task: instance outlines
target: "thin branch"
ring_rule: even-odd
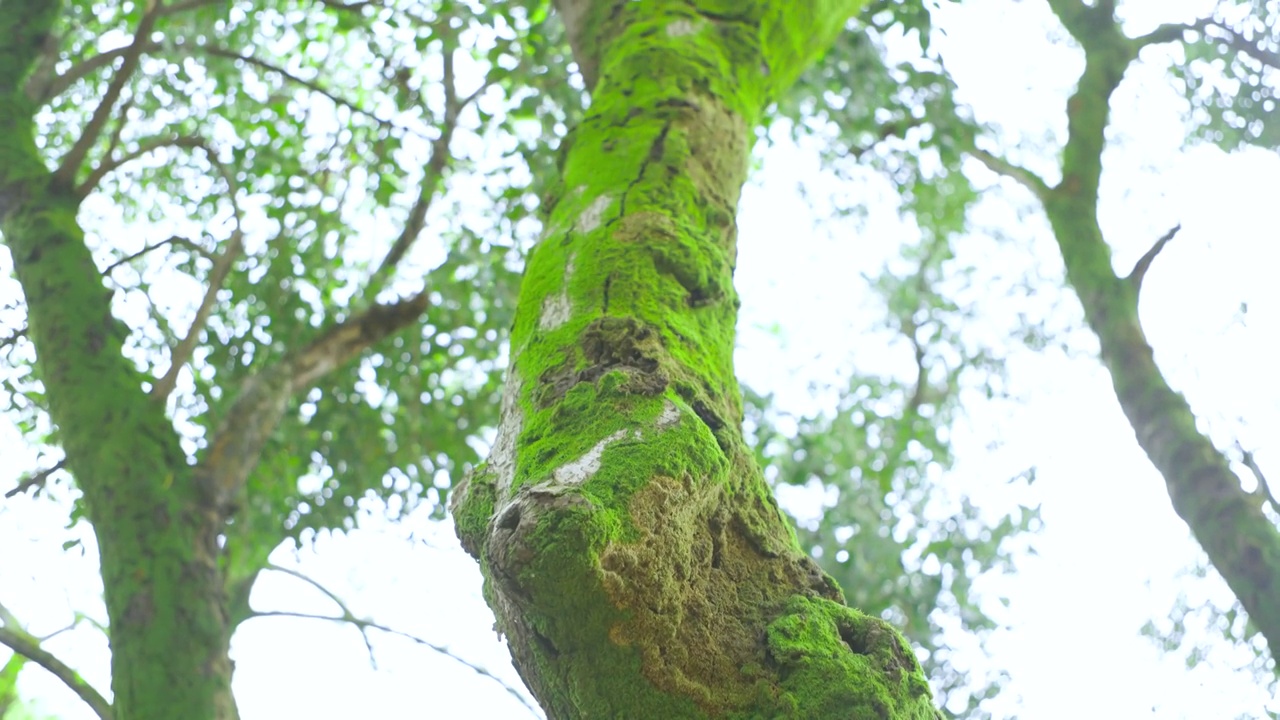
[[[2,349],[13,345],[21,338],[26,336],[28,331],[28,326],[24,326],[15,330],[4,338],[0,340],[0,349]]]
[[[138,67],[145,46],[162,8],[162,0],[147,0],[147,8],[136,29],[132,41],[122,56],[123,61],[113,77],[96,109],[74,145],[64,156],[60,165],[54,174],[56,179],[67,185],[73,184],[76,175],[113,112],[125,85]]]
[[[400,263],[424,229],[426,218],[452,157],[449,148],[460,115],[465,108],[485,91],[489,85],[487,81],[463,98],[458,98],[455,77],[453,53],[457,49],[445,46],[443,56],[443,88],[445,96],[445,111],[439,137],[432,143],[431,152],[419,189],[419,195],[410,211],[402,230],[358,297],[364,297],[369,303],[382,291]]]
[[[1149,45],[1185,41],[1188,33],[1202,32],[1205,26],[1210,21],[1206,18],[1202,18],[1191,24],[1164,24],[1157,27],[1148,33],[1133,39],[1132,41],[1136,49],[1140,49]]]
[[[1177,224],[1156,241],[1152,246],[1137,262],[1125,280],[1134,285],[1135,293],[1140,291],[1142,282],[1153,261],[1164,248],[1167,243],[1174,238],[1181,228],[1181,224]]]
[[[1205,27],[1216,32],[1210,33],[1206,32],[1206,39],[1223,43],[1230,49],[1247,56],[1270,68],[1280,70],[1280,53],[1262,48],[1259,44],[1249,41],[1230,28],[1217,22],[1208,22]]]
[[[366,117],[389,129],[413,134],[428,140],[421,132],[388,119],[380,118],[374,113],[365,109],[356,103],[337,94],[318,83],[301,77],[292,72],[272,63],[254,56],[241,54],[235,51],[211,45],[199,46],[199,50],[213,56],[240,61],[265,71],[279,75],[286,80],[325,97],[337,105],[347,108],[353,112]]]
[[[1039,199],[1043,202],[1048,198],[1051,189],[1045,181],[1035,173],[994,154],[974,146],[968,149],[968,153],[994,172],[1014,180],[1026,187]]]
[[[1274,492],[1252,452],[1245,449],[1242,444],[1237,441],[1237,448],[1242,456],[1242,462],[1257,479],[1258,485],[1257,493],[1265,498],[1275,512],[1280,513],[1280,502]]]
[[[497,683],[532,712],[537,712],[536,708],[516,689],[484,667],[462,658],[445,646],[436,644],[414,635],[372,621],[285,611],[264,611],[253,613],[249,618],[258,618],[281,617],[320,620],[342,623],[350,623],[398,636],[412,641],[437,653],[450,658],[482,676],[490,679]]]
[[[171,352],[171,363],[164,376],[159,379],[150,393],[153,398],[165,400],[176,385],[178,375],[194,353],[201,332],[204,328],[215,306],[218,293],[222,288],[235,262],[242,252],[244,235],[242,214],[237,201],[238,187],[234,176],[226,166],[218,160],[217,155],[209,146],[201,142],[198,146],[204,151],[209,161],[217,170],[228,187],[228,195],[233,213],[234,229],[225,249],[214,261],[208,280],[208,287],[187,333]]]
[[[216,164],[216,155],[202,138],[196,136],[166,135],[141,140],[136,149],[117,158],[112,158],[110,151],[82,183],[75,190],[82,197],[87,196],[106,175],[126,164],[157,150],[168,147],[205,150],[211,162]]]
[[[101,720],[112,720],[113,709],[106,699],[74,670],[49,652],[43,649],[36,638],[17,627],[11,627],[7,622],[0,629],[0,643],[7,646],[16,653],[39,665],[59,679],[88,705]]]
[[[357,626],[363,638],[372,668],[377,671],[376,657],[368,631],[369,627],[360,625],[360,620],[349,608],[345,602],[332,591],[314,579],[299,571],[277,565],[269,562],[264,569],[285,574],[305,582],[322,593],[340,609],[343,620]]]
[[[110,264],[102,271],[105,276],[117,268],[127,264],[144,255],[168,245],[176,245],[192,251],[208,259],[213,259],[207,251],[189,239],[175,235],[161,241],[147,246],[138,251],[133,253]]]
[[[49,101],[65,92],[76,82],[112,64],[118,59],[127,55],[135,50],[133,44],[104,52],[90,57],[73,65],[64,72],[56,76],[39,92],[38,101],[44,103]],[[140,49],[144,53],[156,50],[160,45],[153,43],[148,43]]]
[[[32,475],[28,478],[18,483],[18,485],[5,493],[5,498],[8,499],[21,494],[34,487],[43,485],[51,475],[65,467],[65,459],[46,469],[38,472]]]

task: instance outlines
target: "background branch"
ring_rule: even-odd
[[[1046,182],[1035,173],[994,154],[974,146],[967,149],[969,154],[995,173],[1017,181],[1032,192],[1042,203],[1052,191]]]
[[[110,703],[72,668],[64,663],[51,653],[41,647],[38,639],[12,623],[12,616],[5,611],[6,621],[0,628],[0,643],[45,669],[59,679],[89,706],[101,720],[112,720],[113,712]]]
[[[532,712],[538,711],[520,692],[487,669],[457,655],[447,647],[433,643],[417,636],[372,621],[353,618],[319,615],[288,611],[265,611],[253,613],[250,618],[282,617],[319,620],[341,623],[349,623],[365,628],[377,630],[410,640],[435,652],[450,658],[477,673],[496,682]]]
[[[137,68],[145,46],[162,8],[161,0],[149,0],[149,8],[140,20],[132,41],[122,54],[123,62],[113,77],[96,109],[74,145],[64,156],[60,165],[54,174],[55,178],[66,185],[74,184],[75,176],[105,126],[115,107],[127,82]]]

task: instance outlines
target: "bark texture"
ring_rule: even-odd
[[[835,36],[860,4],[857,0],[745,2],[570,0],[558,4],[593,95],[589,115],[564,143],[559,188],[547,198],[544,236],[529,258],[516,321],[500,429],[489,461],[455,495],[455,520],[465,548],[479,559],[486,578],[486,594],[520,672],[551,718],[655,717],[933,718],[935,711],[919,664],[899,633],[882,621],[847,608],[835,583],[802,551],[741,437],[742,407],[732,362],[737,305],[732,276],[736,250],[735,210],[746,174],[753,133],[765,108]]]
[[[1102,360],[1112,378],[1115,392],[1143,450],[1164,478],[1175,511],[1187,522],[1196,538],[1267,641],[1274,656],[1280,644],[1280,533],[1262,511],[1262,498],[1246,492],[1224,456],[1197,427],[1195,415],[1184,397],[1170,387],[1157,365],[1139,321],[1138,293],[1141,270],[1126,278],[1114,271],[1110,249],[1097,222],[1097,206],[1110,98],[1144,43],[1124,36],[1114,16],[1114,3],[1102,2],[1090,8],[1074,0],[1052,0],[1054,11],[1086,52],[1086,66],[1068,106],[1070,135],[1063,153],[1063,180],[1055,188],[1042,187],[1039,192],[1062,253],[1069,281],[1079,295],[1088,323],[1099,338]]]

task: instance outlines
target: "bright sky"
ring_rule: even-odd
[[[1177,577],[1199,553],[1170,507],[1161,479],[1144,459],[1097,362],[1081,355],[1094,341],[1072,333],[1075,353],[1018,351],[1010,359],[1012,392],[1024,401],[977,407],[957,437],[959,463],[946,486],[996,510],[1015,502],[1041,503],[1046,527],[1017,574],[985,585],[1013,601],[986,652],[961,646],[959,660],[978,669],[1006,668],[1013,677],[993,711],[1041,720],[1089,718],[1261,718],[1267,694],[1236,668],[1246,659],[1228,649],[1192,672],[1177,658],[1163,658],[1137,631],[1146,620],[1165,617],[1179,591],[1228,600],[1221,584]],[[1280,328],[1280,293],[1272,276],[1280,261],[1273,190],[1280,158],[1261,152],[1230,156],[1206,148],[1183,153],[1177,100],[1156,63],[1135,72],[1117,98],[1101,222],[1124,269],[1166,230],[1180,221],[1184,230],[1160,257],[1144,284],[1143,319],[1158,360],[1223,446],[1238,438],[1280,476],[1280,384],[1269,349]],[[813,152],[785,145],[768,152],[763,173],[744,193],[738,284],[744,302],[738,366],[743,381],[758,389],[777,391],[785,408],[803,412],[823,403],[808,396],[809,383],[837,382],[852,362],[861,367],[884,360],[859,342],[866,291],[849,279],[874,270],[907,236],[887,202],[892,189],[844,186],[822,173]],[[411,641],[373,634],[379,671],[372,671],[357,631],[312,620],[260,619],[247,623],[235,637],[236,689],[243,717],[520,718],[531,714],[495,683]],[[479,592],[479,573],[446,527],[418,519],[400,528],[371,520],[349,537],[320,539],[314,552],[278,552],[275,561],[299,568],[343,597],[357,613],[445,646],[519,687]],[[942,49],[968,103],[1026,144],[1025,163],[1036,168],[1037,149],[1065,128],[1061,110],[1081,62],[1067,46],[1047,47],[1043,30],[1050,22],[1043,1],[969,0],[945,13]],[[21,497],[0,508],[0,600],[42,634],[67,625],[76,611],[103,618],[94,557],[63,551],[65,509]],[[1034,307],[1058,327],[1078,326],[1078,306],[1054,287],[1062,269],[1040,213],[1015,211],[1030,199],[1019,189],[1002,184],[975,213],[978,227],[998,228],[1010,239],[999,242],[976,233],[958,244],[961,260],[977,262],[993,289],[1028,272],[1051,278]],[[335,610],[319,593],[293,578],[267,573],[254,594],[254,607],[329,614]],[[47,643],[105,693],[108,686],[105,640],[84,626]],[[35,669],[23,675],[23,692],[59,718],[90,718],[89,711],[47,674]],[[1203,12],[1210,1],[1130,0],[1123,8],[1135,31]],[[803,183],[813,197],[863,201],[871,206],[867,223],[821,222],[795,189]],[[0,422],[0,490],[36,463],[5,419]],[[1003,481],[1033,463],[1040,472],[1029,492],[1014,496]],[[979,300],[997,332],[1010,310],[993,297]],[[762,328],[783,326],[782,340]]]

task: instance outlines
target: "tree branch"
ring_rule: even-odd
[[[77,141],[64,156],[60,165],[54,173],[55,179],[67,185],[74,184],[75,177],[93,145],[100,135],[115,107],[126,83],[138,67],[142,53],[162,8],[162,0],[147,0],[147,9],[139,22],[132,41],[123,54],[123,62],[113,77],[96,109]]]
[[[234,176],[226,166],[219,161],[215,152],[201,140],[196,138],[193,145],[203,150],[211,164],[215,167],[228,187],[228,195],[233,213],[234,229],[225,249],[214,261],[205,295],[186,334],[171,352],[171,363],[164,376],[159,379],[150,394],[154,398],[162,400],[166,399],[176,384],[178,374],[193,354],[198,342],[199,334],[204,328],[215,305],[217,296],[243,248],[244,233],[241,212],[237,201],[238,187]]]
[[[387,119],[381,118],[352,101],[341,96],[314,81],[305,79],[286,69],[252,55],[246,55],[227,49],[212,45],[198,46],[201,51],[213,56],[240,61],[265,71],[279,75],[286,80],[327,98],[336,105],[345,107],[355,113],[369,118],[380,125],[392,130],[410,133],[428,139],[421,132]]]
[[[1028,189],[1042,202],[1046,200],[1051,190],[1047,183],[1037,174],[994,154],[973,146],[966,151],[973,157],[978,160],[989,169],[998,174],[1014,180],[1018,182]]]
[[[1252,452],[1245,449],[1242,444],[1237,441],[1236,445],[1242,457],[1241,461],[1251,472],[1255,477],[1258,483],[1257,494],[1263,497],[1271,506],[1276,513],[1280,513],[1280,502]]]
[[[451,157],[449,148],[460,112],[478,93],[473,93],[462,103],[458,102],[455,80],[453,49],[446,38],[443,56],[443,88],[445,96],[445,111],[439,137],[432,143],[430,156],[419,187],[419,195],[409,213],[402,231],[366,285],[365,290],[357,295],[371,302],[384,287],[405,255],[424,229],[426,216],[436,195]]]
[[[537,709],[517,690],[487,669],[461,657],[445,646],[436,644],[412,634],[389,627],[376,622],[347,616],[329,616],[287,611],[263,611],[253,613],[250,618],[261,618],[280,617],[319,620],[341,623],[349,623],[359,627],[377,630],[410,640],[439,654],[446,656],[470,669],[476,673],[497,683],[532,712],[536,713]]]
[[[1199,32],[1203,31],[1205,25],[1209,22],[1207,18],[1203,18],[1191,24],[1164,24],[1157,27],[1148,33],[1133,39],[1132,41],[1136,49],[1140,49],[1149,45],[1185,41],[1187,33]]]
[[[285,574],[305,582],[322,593],[341,610],[341,617],[344,621],[356,624],[363,638],[372,668],[377,670],[377,664],[374,650],[368,632],[368,626],[360,625],[361,621],[335,593],[314,579],[299,571],[277,565],[269,562],[264,569]]]
[[[259,461],[262,449],[285,413],[289,399],[296,393],[309,388],[322,377],[352,360],[371,345],[417,320],[428,306],[428,292],[424,290],[414,296],[390,305],[375,305],[329,328],[308,345],[246,379],[234,401],[217,428],[200,471],[203,481],[208,484],[211,495],[223,513],[232,513],[250,474]]]
[[[41,647],[38,639],[7,621],[0,628],[0,644],[7,646],[16,653],[39,665],[59,679],[89,706],[101,720],[112,720],[113,712],[110,703],[72,668]]]
[[[59,461],[54,465],[44,470],[35,473],[26,479],[18,483],[17,486],[6,492],[4,497],[7,499],[14,497],[33,487],[40,486],[55,472],[65,467],[65,459]]]
[[[1177,224],[1155,242],[1151,248],[1139,259],[1132,270],[1126,278],[1126,281],[1132,283],[1136,294],[1140,291],[1141,285],[1144,277],[1152,263],[1168,242],[1174,238],[1181,228],[1181,224]]]
[[[168,245],[178,245],[211,260],[215,259],[205,250],[189,239],[174,235],[160,242],[148,245],[140,250],[118,260],[112,263],[103,269],[103,275],[108,274],[115,269],[131,262],[144,255]]]
[[[1228,48],[1240,54],[1245,55],[1272,69],[1280,70],[1280,53],[1262,48],[1259,44],[1247,40],[1232,29],[1218,22],[1211,21],[1204,24],[1207,31],[1205,35],[1207,40],[1223,43]]]
[[[87,196],[106,175],[124,165],[159,149],[169,147],[190,149],[197,148],[205,151],[212,164],[217,164],[216,155],[201,137],[169,135],[149,138],[140,142],[136,149],[117,158],[112,158],[110,153],[92,170],[84,182],[76,187],[76,192],[82,197]],[[222,172],[225,180],[230,173]]]

